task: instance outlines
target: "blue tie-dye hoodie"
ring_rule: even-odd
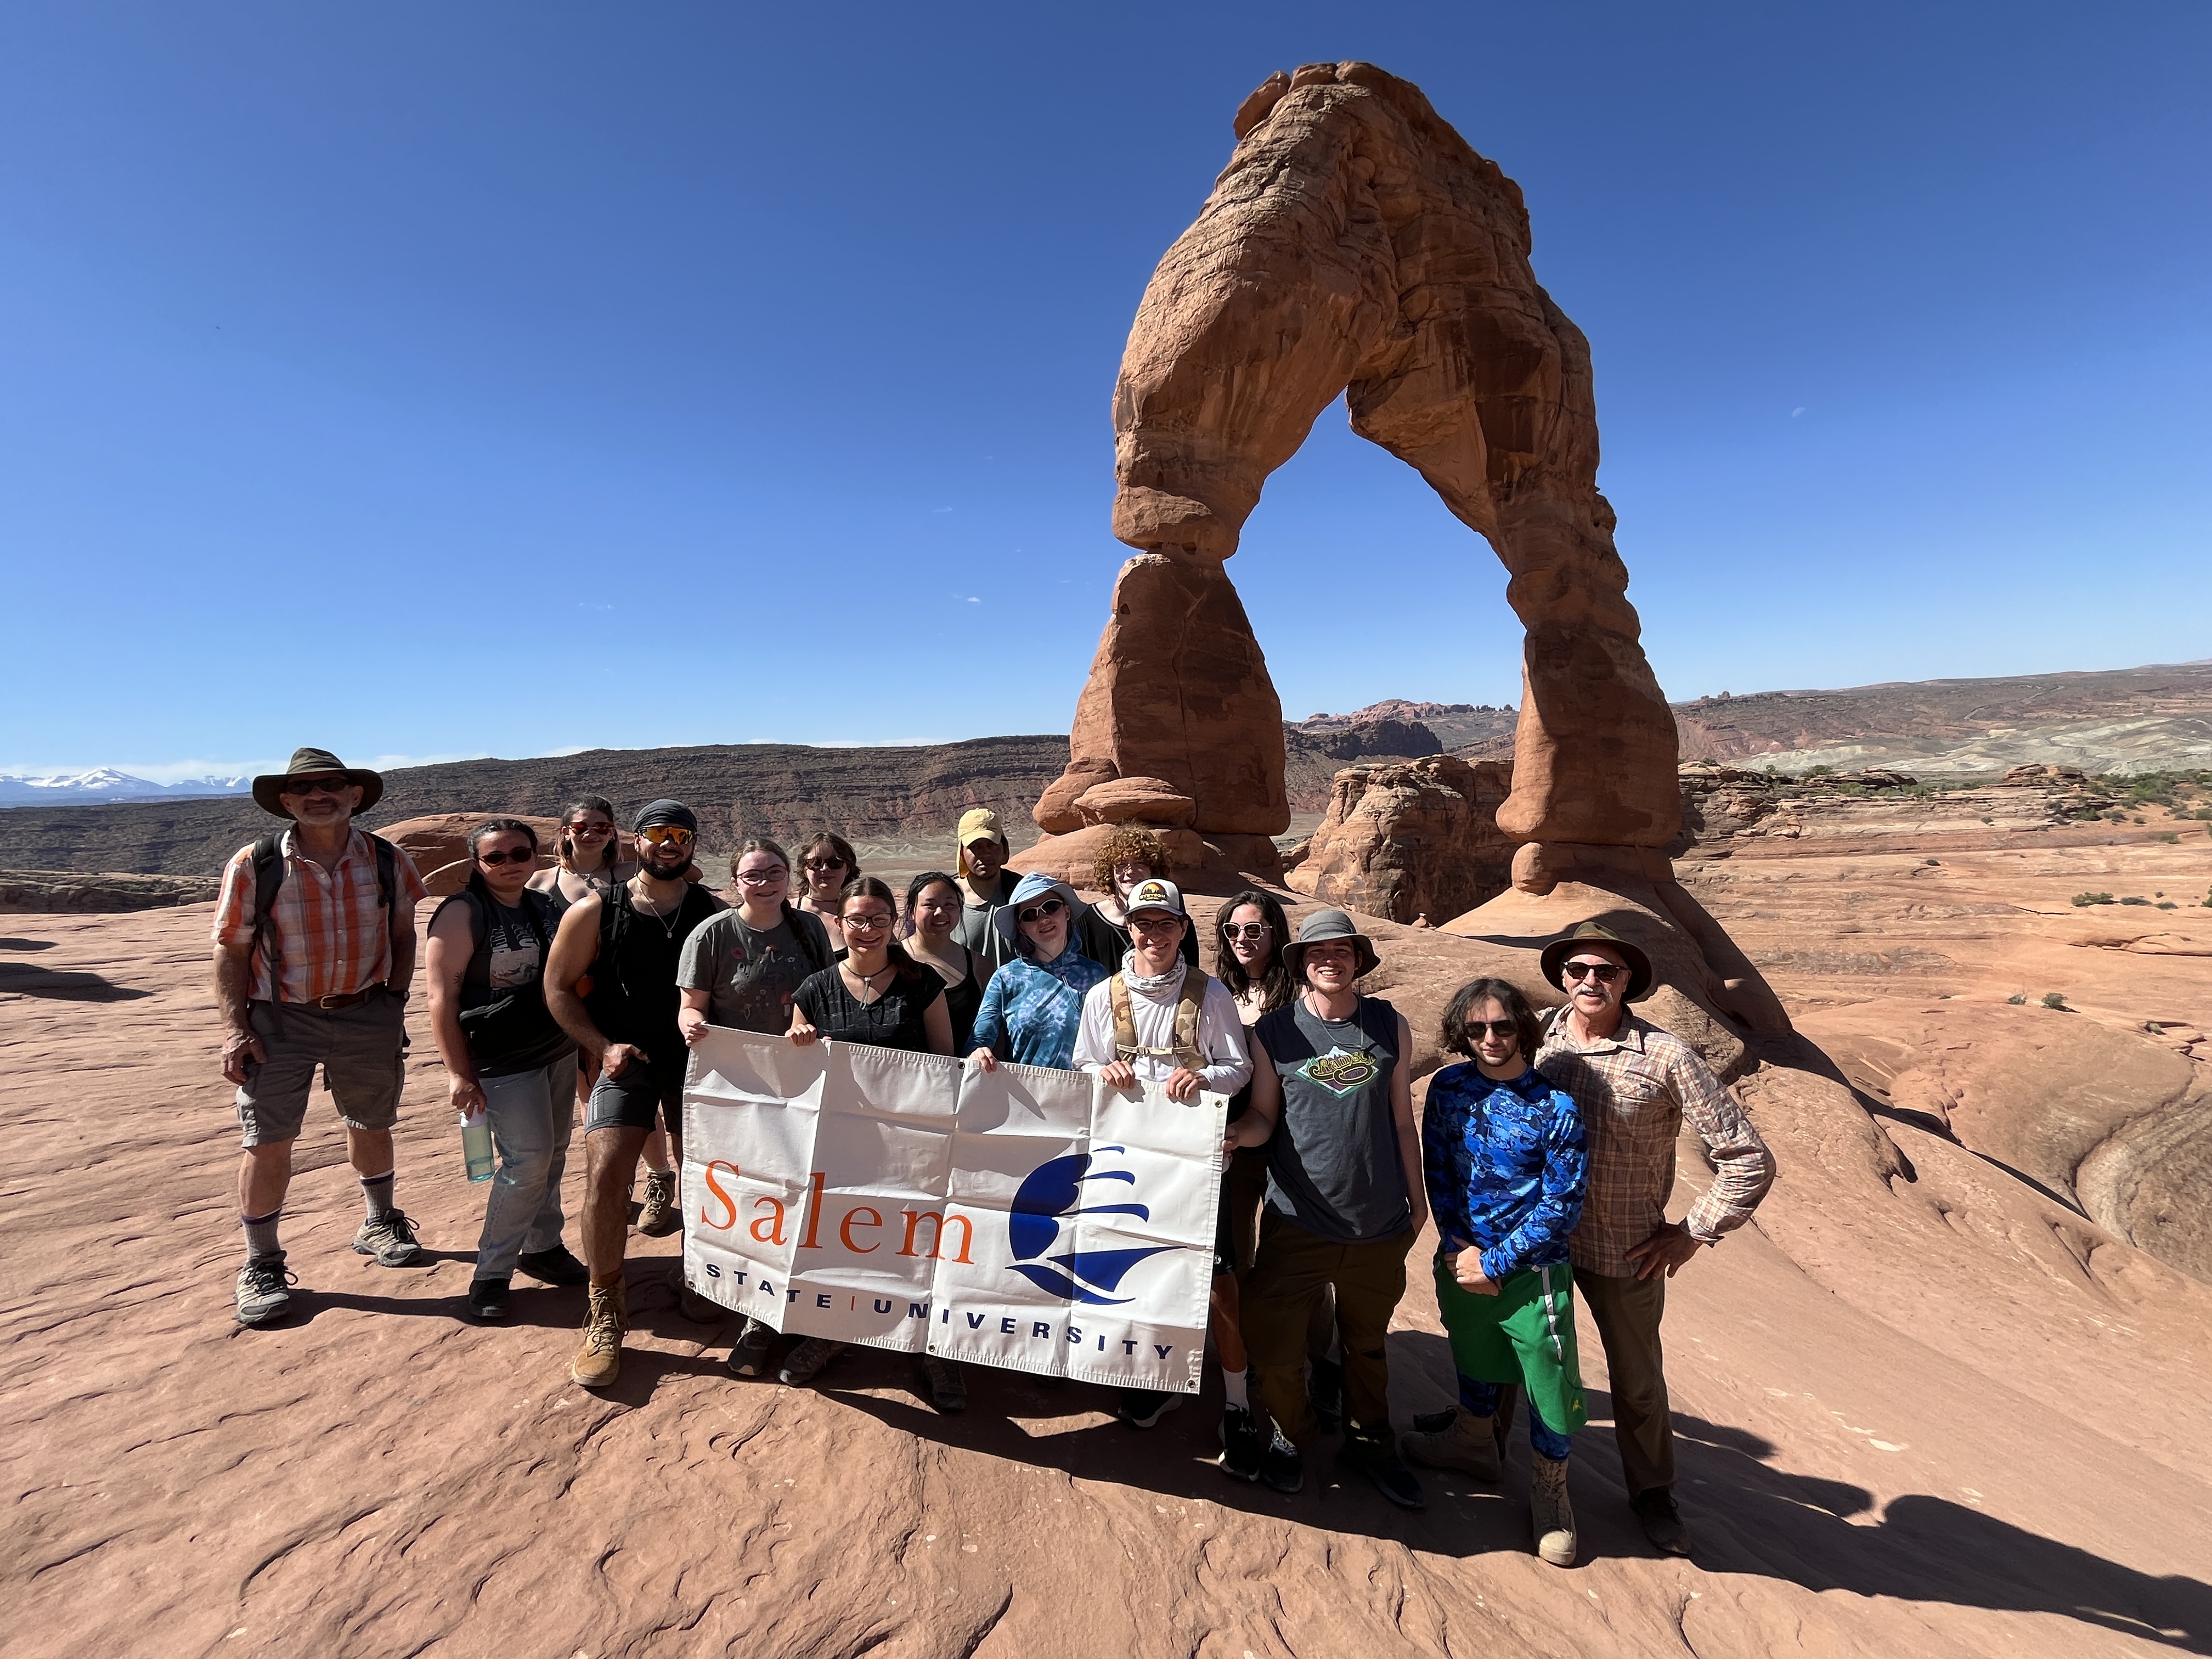
[[[994,915],[993,923],[1012,936],[1012,954],[992,975],[974,1024],[974,1045],[989,1048],[998,1057],[1021,1064],[1072,1071],[1085,994],[1112,971],[1081,953],[1075,927],[1085,908],[1070,887],[1037,872],[1024,875],[1005,908]],[[1048,963],[1038,963],[1013,921],[1018,909],[1040,899],[1057,896],[1067,905],[1068,941],[1060,956]]]

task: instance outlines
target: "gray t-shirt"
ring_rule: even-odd
[[[708,1019],[714,1025],[777,1035],[789,1029],[793,993],[805,979],[832,961],[832,951],[823,924],[813,915],[787,908],[784,920],[766,931],[752,928],[734,908],[715,914],[694,930],[684,944],[676,981],[680,988],[709,992]],[[798,938],[793,927],[805,931],[807,939]]]
[[[1399,1012],[1387,1000],[1362,996],[1352,1020],[1328,1022],[1310,1012],[1303,997],[1259,1018],[1253,1036],[1268,1053],[1282,1086],[1281,1121],[1270,1145],[1267,1207],[1312,1235],[1341,1243],[1373,1242],[1401,1234],[1411,1223],[1410,1202],[1391,1103],[1391,1083],[1398,1060]]]

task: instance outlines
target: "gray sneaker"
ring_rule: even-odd
[[[297,1282],[296,1276],[287,1272],[284,1255],[281,1252],[271,1255],[250,1259],[237,1277],[235,1290],[236,1322],[242,1327],[253,1328],[272,1323],[288,1313],[290,1299],[287,1284]]]
[[[396,1267],[411,1264],[422,1254],[410,1219],[396,1208],[379,1218],[365,1221],[355,1237],[352,1247],[356,1253],[373,1257],[383,1267]]]

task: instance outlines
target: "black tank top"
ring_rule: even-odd
[[[625,882],[616,886],[603,899],[599,954],[592,968],[592,989],[586,1005],[594,1023],[611,1041],[632,1044],[644,1050],[657,1077],[682,1077],[687,1055],[676,1021],[680,1002],[677,980],[682,945],[694,927],[725,906],[701,884],[690,884],[672,919],[637,911]]]

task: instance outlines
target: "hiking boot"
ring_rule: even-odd
[[[1358,1425],[1348,1424],[1340,1458],[1366,1475],[1387,1499],[1402,1508],[1417,1511],[1425,1507],[1425,1494],[1417,1478],[1397,1455],[1392,1435],[1386,1425],[1378,1431],[1365,1431]]]
[[[1297,1448],[1276,1426],[1261,1459],[1260,1479],[1269,1489],[1284,1495],[1295,1495],[1302,1490],[1304,1482],[1303,1457]]]
[[[352,1247],[356,1253],[373,1257],[380,1265],[392,1268],[414,1263],[423,1254],[410,1219],[396,1208],[374,1219],[365,1221],[354,1237]]]
[[[1577,1553],[1577,1534],[1566,1485],[1568,1460],[1555,1461],[1532,1451],[1531,1515],[1532,1531],[1537,1554],[1546,1562],[1560,1568],[1573,1565]]]
[[[677,1231],[682,1224],[681,1213],[678,1205],[678,1176],[674,1170],[647,1170],[644,1200],[636,1223],[637,1231],[649,1237],[662,1237]]]
[[[726,1368],[737,1377],[750,1379],[761,1376],[765,1371],[768,1356],[778,1334],[763,1322],[749,1317],[732,1348]]]
[[[921,1362],[927,1396],[940,1414],[957,1414],[963,1411],[967,1401],[967,1386],[956,1364],[939,1356],[924,1353]]]
[[[238,1273],[234,1293],[236,1322],[242,1327],[255,1328],[276,1322],[289,1312],[290,1299],[288,1285],[298,1279],[286,1269],[284,1253],[251,1258]]]
[[[546,1250],[520,1254],[517,1264],[520,1269],[544,1283],[558,1286],[570,1286],[588,1284],[590,1277],[589,1269],[563,1245],[558,1243]]]
[[[687,1319],[697,1323],[715,1323],[720,1322],[728,1310],[693,1289],[685,1280],[683,1263],[679,1260],[669,1272],[668,1283],[674,1294],[678,1311]]]
[[[1231,1404],[1225,1407],[1220,1429],[1223,1449],[1217,1462],[1224,1474],[1247,1483],[1256,1482],[1261,1477],[1263,1458],[1267,1447],[1255,1414],[1249,1408]]]
[[[1669,1488],[1651,1488],[1632,1498],[1632,1508],[1639,1519],[1648,1540],[1663,1554],[1687,1556],[1692,1553],[1688,1533]]]
[[[847,1346],[843,1342],[816,1337],[804,1340],[787,1358],[778,1374],[778,1381],[787,1386],[802,1386],[811,1381],[829,1362]]]
[[[1134,1428],[1149,1429],[1156,1425],[1163,1416],[1182,1404],[1182,1397],[1180,1394],[1138,1389],[1125,1389],[1121,1392],[1115,1414],[1123,1424]]]
[[[611,1386],[618,1377],[623,1336],[628,1327],[625,1286],[620,1279],[608,1285],[591,1285],[583,1343],[571,1362],[571,1378],[581,1386],[596,1389]]]
[[[491,1321],[503,1319],[507,1314],[510,1280],[507,1277],[478,1279],[472,1282],[468,1299],[468,1308],[471,1316],[480,1320]]]
[[[1413,1419],[1413,1431],[1402,1438],[1402,1449],[1407,1459],[1427,1467],[1462,1471],[1486,1485],[1498,1482],[1501,1472],[1493,1416],[1477,1417],[1462,1409],[1455,1408],[1437,1413],[1418,1414]]]
[[[1343,1420],[1342,1364],[1324,1358],[1312,1359],[1308,1383],[1309,1404],[1319,1433],[1325,1436],[1338,1433]]]

